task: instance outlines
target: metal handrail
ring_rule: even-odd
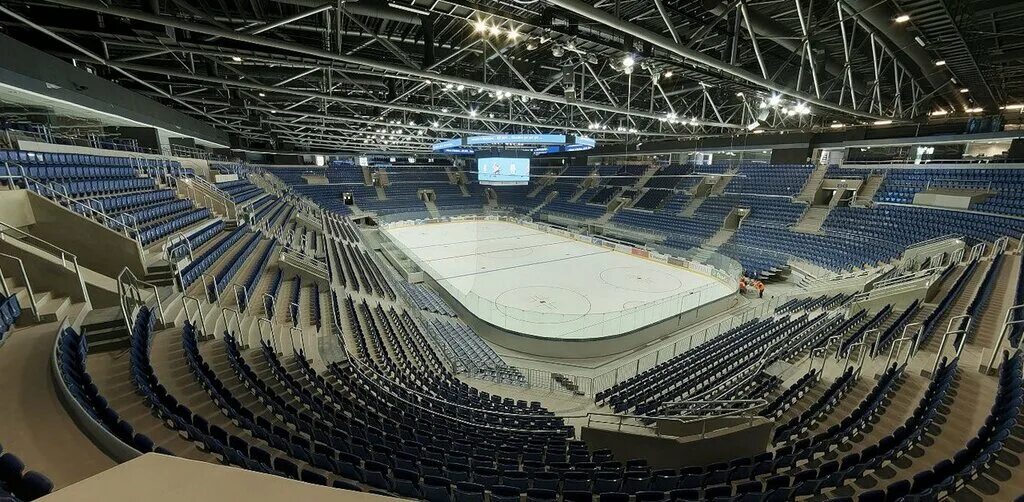
[[[203,272],[199,275],[203,282],[203,287],[204,291],[209,301],[209,292],[210,290],[209,285],[207,282],[207,276],[212,280],[214,295],[214,301],[210,303],[216,303],[219,307],[221,304],[221,297],[219,289],[217,286],[216,278],[208,273],[207,272]]]
[[[158,287],[155,285],[137,278],[137,277],[128,267],[124,267],[117,277],[118,283],[124,282],[137,288],[136,284],[140,284],[152,290],[153,294],[155,298],[159,315],[162,322],[166,323],[165,313],[159,293]],[[126,273],[128,277],[125,278]],[[141,296],[139,298],[141,301]]]
[[[295,352],[294,334],[297,332],[303,356],[307,358],[306,351],[305,343],[303,331],[299,328],[295,327],[289,327],[289,339],[291,342],[293,352]]]
[[[951,335],[963,334],[964,335],[959,346],[956,351],[958,357],[966,341],[966,334],[970,329],[973,318],[969,315],[963,315],[955,316],[949,319],[946,332],[944,333],[939,346],[936,351],[936,356],[932,371],[933,375],[936,370],[943,355],[947,339]],[[963,319],[967,319],[967,323],[965,327],[961,329],[953,330],[953,323]]]
[[[294,310],[290,308],[288,310],[289,317],[289,321],[294,325],[299,322],[300,310],[298,302],[289,302],[289,307],[295,307]]]
[[[274,336],[274,325],[271,320],[265,317],[257,317],[257,328],[261,343],[264,342],[263,328],[264,324],[270,327],[270,335],[267,339],[268,344],[279,354],[284,354],[280,349],[280,344],[279,340],[276,340]]]
[[[23,262],[20,258],[4,253],[0,253],[0,257],[4,257],[12,259],[18,262],[18,263],[29,299],[29,305],[35,319],[38,323],[40,317],[36,303],[33,289]],[[11,291],[6,282],[6,278],[0,269],[0,281],[5,297],[12,296]]]
[[[963,235],[949,233],[951,234],[946,234],[936,237],[917,242],[907,246],[904,251],[904,252],[923,247],[940,242],[953,239],[964,240]]]
[[[1014,313],[1024,310],[1024,304],[1017,304],[1008,308],[1004,316],[1004,321],[998,337],[992,349],[992,354],[987,367],[987,371],[991,372],[999,353],[999,351],[1011,326],[1024,323],[1024,315],[1019,319],[1013,319],[1017,317]]]
[[[269,319],[273,319],[275,313],[274,309],[276,306],[276,297],[268,293],[264,292],[263,294],[264,300],[270,299],[269,305],[265,300],[264,303],[264,310],[265,316]]]
[[[681,425],[699,422],[706,426],[708,419],[718,419],[737,415],[752,421],[761,417],[757,413],[747,414],[752,411],[761,409],[766,404],[758,404],[741,408],[728,410],[724,414],[708,416],[704,415],[664,416],[635,415],[601,412],[590,412],[586,414],[588,428],[594,422],[593,417],[613,417],[617,419],[615,422],[597,421],[598,424],[614,424],[618,425],[617,431],[621,431],[623,425],[649,430],[659,437],[662,435],[655,426],[645,424],[644,422],[665,421],[675,422]],[[696,434],[702,437],[707,433],[706,427],[702,427],[702,431]],[[639,424],[626,424],[624,420],[636,420]],[[562,418],[578,418],[574,416],[562,416]]]
[[[249,304],[249,295],[248,291],[245,287],[232,282],[230,285],[232,289],[235,296],[236,304],[241,311],[247,309]],[[243,297],[245,300],[245,308],[243,309],[241,300]],[[239,289],[243,293],[241,299],[239,296]]]
[[[898,359],[904,343],[908,341],[913,342],[915,341],[915,337],[902,337],[894,341],[890,347],[889,354],[886,361],[885,368],[888,368],[893,359],[894,351]],[[906,359],[903,364],[905,365],[909,363],[910,358],[913,356],[914,345],[912,342],[907,353]]]
[[[193,185],[199,185],[200,181],[193,184],[193,180],[201,180],[199,177],[182,177],[171,173],[170,175],[175,181],[175,187],[179,186],[184,188],[187,197],[191,194],[190,198],[197,202],[206,201],[205,206],[214,212],[217,203],[224,208],[224,217],[230,216],[230,212],[227,201],[219,200],[210,195],[207,190],[200,192],[198,188]],[[205,179],[201,181],[211,185]],[[222,193],[222,190],[214,188]]]
[[[197,298],[183,294],[181,300],[186,318],[186,321],[191,322],[194,327],[195,323],[191,314],[188,310],[188,302],[191,301],[195,303],[196,307],[195,312],[199,322],[201,333],[204,337],[209,336],[210,334],[206,327],[202,311],[202,302]]]
[[[238,311],[224,306],[221,310],[221,319],[224,325],[224,329],[230,332],[230,322],[233,317],[235,321],[238,336],[236,338],[244,349],[249,345],[245,341],[241,341],[240,337],[243,335],[240,323],[240,317]],[[229,317],[228,314],[229,312],[233,315]]]
[[[84,302],[91,307],[91,300],[78,261],[77,256],[45,240],[25,232],[0,220],[0,241],[6,240],[7,230],[15,231],[22,238],[43,244],[57,251],[57,253],[50,251],[51,255],[56,257],[59,253],[59,258],[63,267],[74,271],[78,279],[83,296]]]

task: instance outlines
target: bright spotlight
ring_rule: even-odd
[[[910,16],[906,14],[902,14],[902,15],[897,16],[894,20],[896,23],[901,24],[905,23],[910,21]]]
[[[475,33],[483,33],[487,31],[488,25],[486,21],[482,20],[478,20],[473,23]]]
[[[632,67],[635,63],[635,59],[630,55],[625,55],[622,60],[622,64],[624,68],[628,68]]]

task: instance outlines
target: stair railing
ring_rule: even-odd
[[[143,289],[151,290],[154,297],[161,322],[166,323],[165,310],[164,310],[157,286],[151,283],[139,279],[128,267],[124,267],[117,277],[120,292],[122,284],[129,286],[137,291]],[[138,296],[140,303],[145,304],[141,297],[141,293]]]
[[[295,347],[294,336],[297,332],[298,335],[299,343],[302,351],[303,357],[308,359],[304,338],[302,330],[296,327],[289,327],[289,338],[292,344],[293,354],[295,351]]]
[[[257,323],[257,328],[261,343],[265,342],[274,350],[275,354],[283,355],[283,352],[280,348],[280,342],[276,339],[274,325],[271,320],[265,317],[258,317],[256,321]],[[264,326],[269,326],[269,336],[264,336]]]
[[[971,248],[969,261],[977,260],[983,257],[987,246],[985,242],[980,242]]]
[[[242,348],[248,348],[247,336],[244,340],[240,324],[240,317],[238,311],[230,308],[224,307],[226,308],[221,308],[221,320],[226,331],[231,332],[230,325],[231,320],[234,320],[237,330],[235,331],[236,335],[236,340]]]
[[[40,321],[40,317],[36,303],[34,292],[23,261],[19,258],[5,253],[0,253],[0,257],[8,258],[17,262],[21,273],[22,280],[25,286],[29,300],[29,306],[36,321]],[[5,297],[12,297],[12,290],[8,287],[5,274],[0,269],[0,282]]]
[[[187,295],[182,295],[181,300],[186,319],[186,321],[191,323],[194,327],[196,324],[194,318],[198,318],[198,322],[200,327],[200,331],[203,338],[209,336],[210,334],[206,328],[202,310],[202,305],[200,299]],[[195,317],[191,314],[188,308],[189,301],[195,303]]]
[[[170,256],[170,249],[179,243],[183,242],[186,247],[190,261],[194,261],[194,250],[191,241],[188,236],[181,232],[179,232],[176,237],[167,240],[163,246],[162,254],[169,262],[173,262]]]
[[[235,283],[231,283],[230,286],[232,287],[236,302],[236,304],[240,311],[247,309],[249,302],[249,296],[248,292],[246,288]],[[242,304],[242,299],[244,299],[246,303]],[[239,289],[241,292],[241,296],[239,296]]]
[[[910,342],[906,357],[903,363],[905,365],[909,363],[909,361],[913,355],[915,337],[902,337],[893,341],[884,367],[888,368],[893,360],[894,354],[899,361],[899,355],[902,351],[903,346],[905,342]]]
[[[0,241],[5,241],[9,234],[20,240],[26,240],[34,243],[43,245],[49,247],[49,254],[56,258],[60,258],[61,264],[64,268],[74,272],[78,280],[84,301],[89,308],[92,306],[87,287],[78,262],[77,256],[45,240],[25,232],[0,220]]]
[[[936,372],[942,357],[947,341],[951,335],[963,335],[959,345],[956,349],[956,355],[959,356],[965,344],[967,338],[966,334],[970,331],[972,320],[972,316],[964,314],[950,318],[948,323],[946,332],[944,333],[936,352],[936,357],[933,365],[932,374]],[[953,329],[954,323],[964,319],[968,320],[963,328]]]
[[[993,241],[992,251],[990,257],[994,257],[1002,253],[1004,253],[1008,245],[1009,240],[1009,236],[1003,236]]]
[[[276,300],[275,296],[274,296],[269,293],[263,292],[264,306],[264,310],[265,316],[269,319],[273,319],[275,312]],[[265,300],[270,300],[269,303]]]
[[[219,306],[221,306],[221,295],[217,283],[216,278],[208,273],[204,272],[200,274],[200,278],[202,279],[204,292],[207,296],[208,301],[211,303],[215,303]],[[213,294],[214,298],[212,300],[209,298],[210,294],[210,283],[207,282],[207,278],[210,278],[213,288]]]
[[[1008,308],[1005,314],[1003,324],[998,337],[992,349],[992,354],[985,369],[986,372],[991,373],[994,369],[994,365],[999,354],[999,350],[1012,326],[1024,323],[1024,316],[1017,314],[1024,309],[1024,304],[1017,304]]]

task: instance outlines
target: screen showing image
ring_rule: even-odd
[[[530,158],[494,157],[482,157],[477,159],[478,180],[480,184],[491,185],[525,185],[529,183]]]

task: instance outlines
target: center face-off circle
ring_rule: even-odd
[[[602,281],[611,286],[626,290],[644,293],[666,293],[678,290],[684,285],[678,278],[643,267],[617,267],[604,270],[599,275]]]

